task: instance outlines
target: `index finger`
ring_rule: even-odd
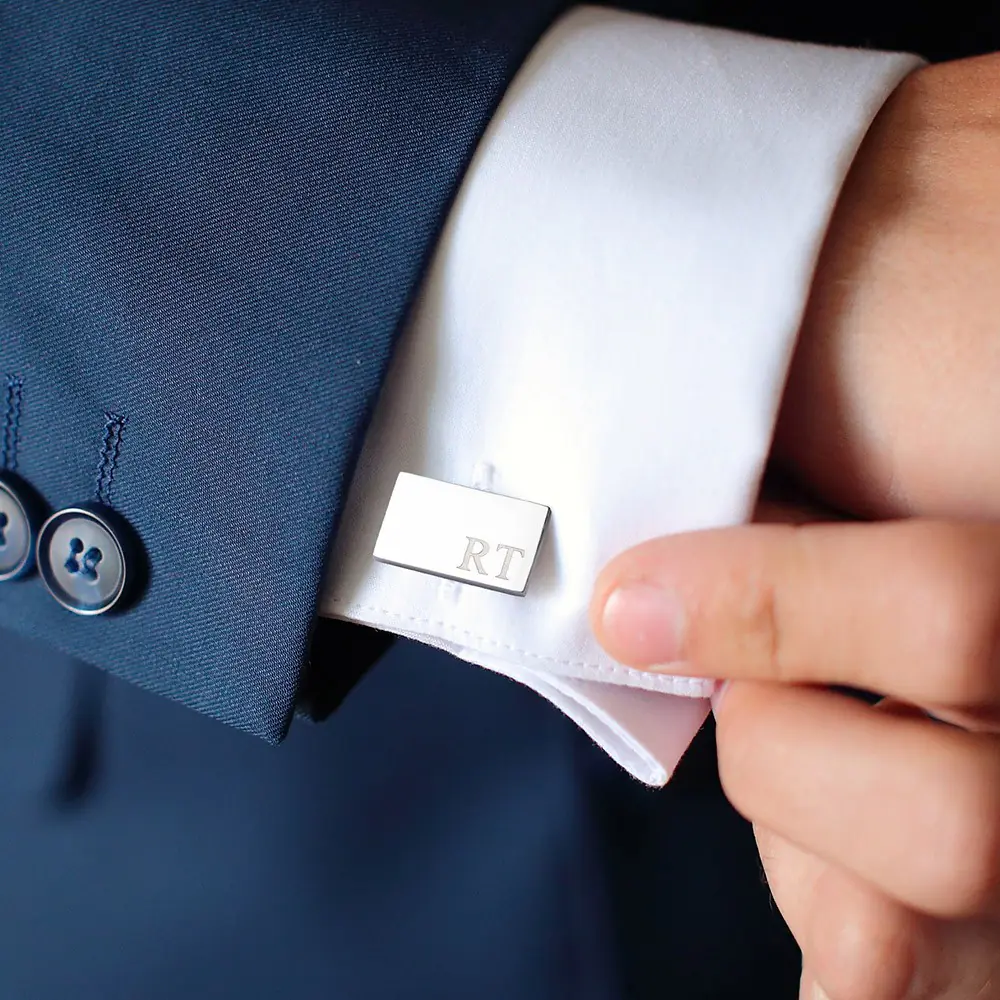
[[[611,562],[598,579],[591,610],[592,625],[599,641],[617,661],[644,669],[691,676],[801,683],[841,684],[872,690],[924,705],[992,706],[998,703],[997,635],[1000,604],[1000,526],[912,520],[874,524],[753,525],[663,537],[636,547]]]

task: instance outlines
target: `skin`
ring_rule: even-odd
[[[1000,55],[926,68],[908,79],[880,113],[856,161],[830,227],[780,415],[772,460],[838,518],[818,514],[815,505],[762,503],[756,524],[655,539],[615,558],[596,583],[591,613],[595,635],[616,660],[645,669],[730,680],[716,704],[720,775],[733,806],[753,822],[770,890],[803,950],[802,997],[844,1000],[955,1000],[1000,998]],[[884,696],[874,708],[829,689],[832,684],[863,688]]]

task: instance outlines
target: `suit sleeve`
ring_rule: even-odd
[[[337,530],[348,482],[391,352],[466,166],[508,82],[551,18],[555,4],[516,0],[503,6],[417,0],[170,0],[152,5],[123,0],[5,0],[0,6],[0,469],[0,627],[40,639],[80,659],[274,743],[284,736],[301,686],[331,536]]]

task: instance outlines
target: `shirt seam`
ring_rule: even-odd
[[[495,638],[480,635],[473,631],[440,619],[407,614],[375,605],[360,604],[336,597],[328,597],[326,602],[351,610],[376,614],[406,622],[413,626],[422,626],[442,629],[463,636],[476,642],[511,652],[529,659],[558,666],[591,670],[613,677],[631,678],[636,675],[647,676],[641,672],[630,671],[622,666],[577,660],[563,659],[535,652]],[[709,697],[702,690],[706,683],[704,678],[689,678],[673,675],[660,674],[650,676],[669,677],[677,689],[686,689],[695,697]],[[680,690],[665,693],[681,694]]]

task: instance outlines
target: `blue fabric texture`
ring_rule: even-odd
[[[326,555],[360,443],[401,326],[478,138],[523,58],[566,0],[0,0],[0,383],[4,390],[3,457],[39,490],[53,510],[93,499],[114,506],[133,524],[145,546],[151,576],[142,602],[122,616],[80,620],[56,606],[35,579],[0,589],[0,624],[273,742],[285,734],[300,684]],[[934,54],[958,54],[972,45],[958,27],[986,45],[982,19],[954,15],[952,32],[899,24],[891,4],[786,5],[674,0],[637,0],[636,8],[824,41],[896,46]]]
[[[554,12],[552,2],[493,3],[323,0],[17,0],[0,5],[0,371],[19,380],[18,466],[54,509],[100,498],[132,522],[147,549],[151,576],[143,602],[123,616],[77,620],[52,603],[36,580],[0,591],[0,625],[46,640],[62,650],[273,742],[281,739],[291,716],[328,548],[359,443],[402,322],[466,164],[507,82]]]
[[[609,760],[571,723],[525,688],[432,650],[403,641],[367,675],[330,724],[296,723],[277,749],[112,678],[106,684],[99,778],[86,797],[68,795],[65,759],[77,735],[64,724],[81,678],[79,668],[38,646],[0,635],[9,655],[0,664],[0,992],[1,1000],[274,1000],[720,1000],[794,997],[799,970],[798,953],[760,878],[751,829],[724,800],[716,780],[711,732],[685,760],[677,780],[661,795],[641,787]],[[108,676],[91,670],[89,685]]]

